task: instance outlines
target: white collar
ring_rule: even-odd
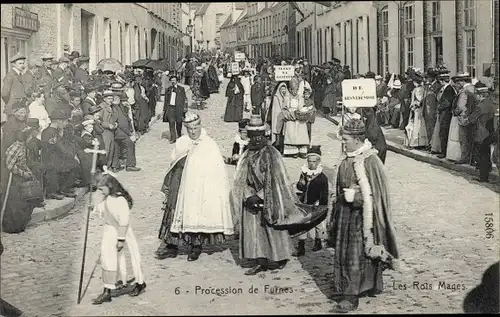
[[[320,175],[319,174],[323,172],[322,168],[322,166],[321,164],[317,165],[319,166],[314,170],[309,169],[307,165],[305,165],[307,164],[303,165],[301,169],[302,173],[304,173],[310,176]]]
[[[18,74],[18,75],[22,75],[22,72],[19,70],[13,67],[12,70]]]
[[[352,152],[348,152],[346,153],[347,157],[354,157],[358,155],[362,154],[371,149],[372,149],[372,145],[370,141],[367,139],[365,139],[363,146],[362,146],[358,149]]]
[[[248,145],[249,141],[249,139],[245,140],[241,139],[240,133],[239,135],[238,133],[235,137],[235,142],[241,145]]]

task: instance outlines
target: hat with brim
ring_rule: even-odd
[[[51,54],[49,53],[47,53],[43,55],[41,59],[43,60],[41,61],[44,61],[53,60],[54,58],[55,57]]]
[[[72,51],[70,55],[71,56],[75,58],[79,58],[80,57],[80,53],[77,51]]]
[[[400,80],[395,80],[392,85],[392,88],[395,89],[401,89],[402,85]]]
[[[384,78],[380,75],[376,75],[375,78],[375,80],[381,80]]]
[[[438,76],[439,79],[450,79],[450,74],[448,73],[440,73]]]
[[[183,122],[184,124],[188,125],[192,125],[201,123],[201,119],[199,115],[197,113],[193,112],[187,112],[184,117]]]
[[[246,128],[248,132],[249,131],[260,131],[265,132],[265,126],[260,115],[256,114],[258,115],[252,115],[248,124]]]
[[[100,106],[96,105],[92,105],[90,108],[89,106],[88,113],[92,115],[96,113],[101,111],[103,109]]]
[[[111,90],[105,90],[103,93],[103,97],[105,98],[107,97],[111,97],[115,96],[115,92],[114,92]]]
[[[16,54],[10,59],[10,63],[13,63],[19,60],[26,60],[26,57],[23,55],[19,53]]]
[[[90,58],[85,56],[83,56],[79,58],[78,61],[78,62],[82,64],[85,63],[89,62],[90,60]]]
[[[450,78],[454,81],[465,81],[472,80],[472,78],[470,74],[468,73],[462,73],[452,77]]]
[[[51,60],[51,65],[58,65],[59,63],[59,61],[55,60]]]
[[[375,73],[374,73],[370,71],[365,74],[365,78],[374,79],[375,79],[376,76]]]
[[[123,89],[123,84],[119,82],[116,82],[112,83],[110,87],[111,91],[122,91]]]

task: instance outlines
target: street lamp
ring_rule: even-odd
[[[189,23],[186,27],[186,33],[189,35],[190,51],[189,53],[192,54],[193,50],[192,36],[191,36],[193,29],[192,21],[193,20],[189,19]]]

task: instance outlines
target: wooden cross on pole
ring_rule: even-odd
[[[104,150],[99,150],[99,143],[98,139],[94,139],[92,143],[94,145],[93,149],[87,149],[89,148],[84,149],[84,153],[92,153],[93,155],[91,171],[91,180],[90,182],[88,206],[86,220],[86,225],[83,250],[83,255],[81,269],[77,302],[79,305],[81,301],[81,296],[83,283],[84,269],[85,264],[86,250],[88,234],[89,223],[90,213],[93,208],[92,203],[92,189],[94,181],[94,177],[96,173],[97,158],[98,154],[105,155],[107,152]]]

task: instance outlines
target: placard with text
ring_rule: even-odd
[[[274,66],[274,72],[276,81],[290,81],[293,76],[294,76],[295,72],[295,67],[292,65],[277,65],[279,66]]]
[[[342,99],[344,107],[353,108],[368,107],[372,107],[376,106],[377,102],[376,93],[376,84],[374,79],[347,79],[342,81]]]

